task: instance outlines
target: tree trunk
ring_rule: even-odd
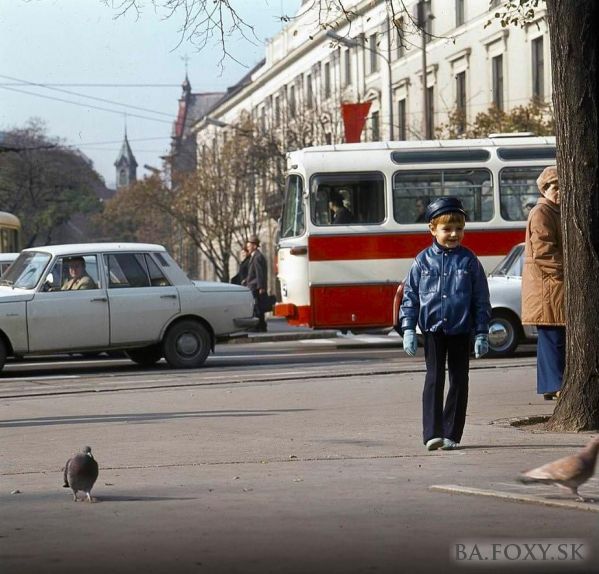
[[[567,341],[566,346],[566,367],[561,397],[547,426],[552,430],[574,431],[599,429],[599,190],[599,162],[597,108],[597,20],[599,4],[596,0],[546,0],[550,35],[557,145],[557,163],[560,181],[562,226],[564,243],[565,304]]]

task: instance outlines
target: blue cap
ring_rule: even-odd
[[[448,213],[460,213],[466,217],[466,213],[460,200],[455,197],[441,197],[430,203],[426,209],[425,216],[428,222],[441,215]]]

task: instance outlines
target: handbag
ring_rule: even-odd
[[[393,305],[393,325],[398,334],[402,335],[401,328],[399,322],[399,315],[400,307],[402,302],[404,291],[404,282],[400,282],[400,283],[394,296]]]
[[[258,294],[258,298],[257,302],[260,313],[264,313],[271,312],[276,302],[276,296],[267,294],[267,293]]]

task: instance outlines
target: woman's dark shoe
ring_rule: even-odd
[[[554,400],[559,396],[557,392],[552,392],[550,393],[544,393],[543,396],[545,400]]]

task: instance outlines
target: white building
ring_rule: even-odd
[[[450,111],[460,110],[466,121],[471,122],[479,112],[487,112],[493,104],[503,110],[526,105],[534,98],[551,101],[550,54],[545,9],[537,9],[534,21],[522,27],[513,26],[502,28],[494,14],[504,2],[493,0],[406,0],[407,12],[392,14],[386,0],[344,0],[343,5],[351,11],[351,24],[345,15],[335,10],[338,2],[304,2],[295,19],[268,43],[264,60],[194,125],[200,149],[240,119],[241,113],[250,113],[256,122],[265,129],[283,130],[300,122],[311,124],[313,130],[307,144],[338,143],[345,141],[340,109],[341,102],[371,101],[371,107],[361,141],[427,139],[434,138],[436,128],[448,123]],[[419,17],[426,22],[426,41],[416,27]],[[319,5],[334,4],[327,12],[316,12]]]

